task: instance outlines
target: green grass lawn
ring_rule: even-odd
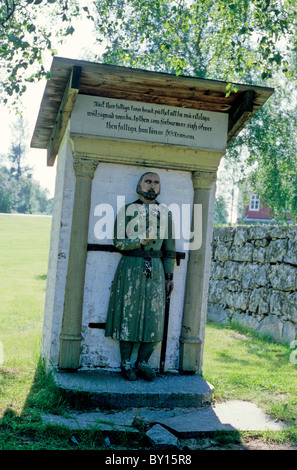
[[[1,295],[0,312],[0,339],[2,343],[4,359],[0,379],[0,408],[2,415],[9,406],[17,413],[21,412],[31,387],[40,353],[41,338],[46,282],[47,265],[50,235],[51,218],[44,218],[20,216],[10,216],[0,216],[0,288]]]
[[[0,340],[3,346],[4,356],[3,364],[0,364],[0,449],[70,449],[74,446],[71,442],[71,431],[41,426],[40,412],[62,412],[67,410],[67,403],[55,387],[50,377],[46,375],[40,361],[41,334],[42,330],[51,219],[47,218],[10,216],[0,216],[0,290],[1,294],[0,311]],[[291,443],[297,441],[297,365],[291,364],[289,359],[291,351],[288,345],[280,345],[247,332],[208,323],[206,330],[203,375],[215,388],[215,399],[219,401],[229,399],[242,399],[254,402],[276,419],[285,420],[290,427],[285,431],[274,433],[259,433],[258,438]],[[98,434],[84,432],[79,435],[82,449],[102,448],[102,438]]]

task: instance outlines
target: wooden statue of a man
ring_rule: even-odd
[[[163,336],[166,292],[170,294],[173,288],[173,274],[175,254],[175,243],[173,233],[172,214],[165,206],[158,203],[156,199],[160,192],[160,180],[159,175],[153,172],[147,172],[141,176],[136,189],[139,199],[133,203],[125,206],[119,213],[115,222],[114,239],[114,245],[122,254],[112,285],[106,324],[105,336],[120,340],[120,346],[122,375],[128,380],[136,380],[136,375],[131,366],[130,359],[134,344],[139,343],[138,356],[135,366],[137,371],[147,380],[153,380],[156,375],[155,371],[148,365],[148,361],[158,342],[162,341]]]

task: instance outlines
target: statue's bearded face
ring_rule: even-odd
[[[160,179],[158,174],[154,173],[147,173],[142,176],[137,188],[137,193],[143,196],[145,199],[150,200],[154,200],[160,193]]]

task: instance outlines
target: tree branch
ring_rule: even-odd
[[[15,9],[15,1],[13,0],[10,3],[9,0],[5,0],[6,9],[6,13],[5,13],[3,18],[0,18],[0,24],[3,25],[13,16]]]

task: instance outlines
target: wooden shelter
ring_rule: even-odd
[[[77,94],[89,95],[167,105],[228,114],[228,130],[227,145],[232,141],[273,93],[274,89],[241,84],[237,84],[238,91],[226,97],[226,82],[160,73],[75,60],[56,57],[53,61],[51,72],[51,78],[47,84],[42,101],[31,145],[34,148],[48,149],[48,165],[52,166],[56,158],[61,140],[74,105]]]
[[[150,168],[159,169],[164,180],[176,186],[177,204],[190,204],[192,208],[198,206],[202,208],[202,242],[198,249],[184,250],[185,262],[176,275],[178,287],[172,300],[171,311],[172,322],[170,335],[176,339],[175,346],[170,346],[168,354],[179,370],[201,373],[205,328],[216,174],[222,156],[231,142],[273,93],[273,89],[248,85],[238,84],[238,91],[226,97],[226,82],[160,73],[55,57],[52,64],[51,77],[46,86],[31,144],[33,148],[47,149],[47,165],[53,166],[58,155],[55,203],[53,216],[43,338],[43,354],[50,363],[63,369],[74,369],[86,365],[90,367],[114,367],[112,360],[114,345],[104,343],[102,332],[90,332],[89,326],[92,321],[104,323],[104,311],[114,268],[119,253],[100,254],[100,249],[92,253],[87,249],[93,244],[95,198],[114,204],[116,189],[114,180],[121,175],[134,184],[141,171]],[[128,186],[123,185],[116,190],[126,191]],[[102,347],[100,354],[95,351]]]

